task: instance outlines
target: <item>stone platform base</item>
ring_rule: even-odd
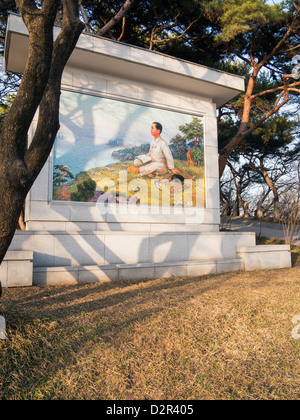
[[[174,276],[198,276],[210,274],[217,274],[245,269],[242,259],[231,259],[233,260],[209,261],[183,261],[168,263],[162,263],[152,264],[148,263],[142,264],[113,265],[95,266],[65,267],[35,268],[33,274],[34,284],[40,285],[77,284],[107,282],[122,280],[136,280],[143,279],[147,280]]]
[[[290,246],[286,245],[260,245],[256,246],[244,247],[246,246],[237,247],[237,256],[243,260],[246,271],[258,270],[282,268],[286,268],[291,267],[291,261]]]
[[[8,251],[0,267],[0,280],[3,287],[11,287],[28,286],[32,286],[33,282],[33,251],[22,251]]]
[[[50,285],[88,283],[136,279],[151,279],[172,276],[199,276],[209,274],[216,274],[240,270],[253,270],[291,267],[290,247],[283,245],[274,246],[264,245],[255,246],[255,234],[243,232],[160,232],[88,231],[68,232],[26,231],[16,233],[8,253],[0,268],[0,277],[3,287],[25,286],[34,284],[41,285]]]

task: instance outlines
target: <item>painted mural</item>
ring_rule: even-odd
[[[133,203],[137,204],[197,207],[205,207],[203,117],[112,99],[67,91],[63,91],[61,96],[60,115],[61,128],[58,133],[53,152],[53,200],[59,201]]]

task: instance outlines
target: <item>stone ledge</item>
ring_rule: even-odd
[[[227,259],[229,260],[189,261],[184,261],[157,263],[123,264],[117,264],[96,266],[96,265],[89,266],[49,267],[38,267],[34,268],[33,277],[33,283],[36,285],[54,285],[94,283],[101,283],[121,280],[150,279],[175,276],[198,276],[210,274],[217,274],[227,272],[243,270],[244,266],[242,259]]]
[[[4,261],[22,261],[33,260],[33,251],[23,251],[19,250],[17,251],[7,251],[7,252],[4,258]]]
[[[43,232],[50,233],[64,232],[68,233],[85,232],[90,232],[94,234],[115,231],[121,231],[128,232],[132,231],[137,232],[158,233],[166,231],[166,224],[157,222],[147,223],[122,222],[118,223],[100,222],[73,222],[69,221],[65,222],[61,221],[56,222],[54,221],[28,221],[26,225],[28,230],[23,232],[37,232],[40,234]],[[206,223],[199,224],[172,223],[168,223],[168,232],[190,232],[191,230],[197,232],[219,232],[219,224],[204,224]]]
[[[292,267],[290,248],[290,245],[259,245],[255,246],[237,246],[237,256],[243,260],[246,271],[259,270],[271,269],[284,268],[288,268]]]
[[[237,258],[236,251],[236,246],[255,246],[255,233],[197,232],[169,232],[151,233],[138,231],[82,232],[24,232],[15,235],[9,250],[24,250],[34,251],[34,267],[58,267],[124,264],[155,263],[185,261],[206,261],[225,260]]]
[[[257,245],[255,246],[238,246],[237,248],[237,252],[239,253],[248,252],[246,253],[261,252],[273,252],[286,251],[290,251],[290,246],[288,245]]]
[[[144,226],[138,230],[139,224],[136,227],[129,230],[72,230],[34,230],[18,231],[15,233],[15,237],[23,237],[43,235],[44,236],[53,236],[57,235],[62,236],[84,236],[88,235],[93,236],[114,236],[121,235],[125,236],[130,235],[153,237],[160,235],[168,235],[172,236],[181,235],[191,235],[214,236],[225,237],[229,236],[236,237],[243,237],[247,236],[251,238],[255,238],[255,232],[243,232],[229,231],[231,232],[209,230],[211,231],[191,230],[173,230],[172,232],[167,224],[159,224],[165,228],[157,231],[145,231]],[[284,245],[269,245],[275,247],[286,246]],[[175,225],[180,227],[180,224]],[[258,246],[264,246],[263,244]],[[247,247],[251,249],[251,246]],[[255,249],[257,246],[253,246]]]
[[[32,286],[33,272],[33,251],[22,251],[18,250],[16,251],[8,251],[0,267],[0,276],[1,282],[3,287],[15,287]]]

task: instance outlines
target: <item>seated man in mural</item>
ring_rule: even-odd
[[[160,136],[162,131],[162,125],[158,122],[153,122],[151,128],[151,135],[153,136],[153,140],[151,141],[149,153],[145,155],[141,155],[136,157],[134,161],[134,166],[128,167],[128,172],[133,173],[139,173],[143,176],[147,175],[151,177],[155,174],[159,175],[166,174],[170,171],[175,174],[180,172],[174,168],[174,160],[170,149],[166,141]]]

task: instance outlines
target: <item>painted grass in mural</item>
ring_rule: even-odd
[[[136,204],[199,207],[205,207],[203,118],[182,113],[95,96],[63,91],[61,98],[61,128],[57,137],[54,149],[53,188],[53,200],[85,202],[107,202]]]

